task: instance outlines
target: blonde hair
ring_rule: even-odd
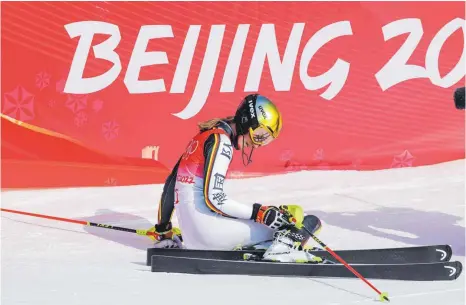
[[[214,118],[206,121],[200,122],[199,121],[198,126],[201,132],[212,129],[213,128],[217,126],[220,121],[224,121],[226,123],[230,123],[234,121],[234,116],[227,116],[229,117],[219,118]]]

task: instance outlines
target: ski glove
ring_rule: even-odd
[[[273,229],[279,229],[285,226],[291,225],[294,221],[293,216],[287,209],[282,207],[278,208],[274,206],[264,206],[257,203],[253,205],[253,210],[251,218],[253,220],[256,222],[261,223]]]
[[[154,236],[149,234],[149,238],[155,241],[154,248],[184,248],[182,243],[183,241],[180,228],[172,227],[172,223],[169,223],[165,225],[160,225],[158,224],[148,230],[148,231],[157,234]]]

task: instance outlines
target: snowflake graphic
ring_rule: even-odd
[[[117,180],[115,178],[111,177],[109,177],[109,178],[105,180],[105,185],[112,186],[116,186],[117,184]]]
[[[51,76],[45,72],[41,72],[36,75],[36,77],[35,82],[37,87],[41,90],[46,87],[49,86]]]
[[[80,95],[70,94],[67,99],[65,103],[65,106],[69,108],[73,113],[76,113],[86,108],[87,106],[87,95]]]
[[[119,133],[119,129],[120,127],[118,123],[113,120],[114,121],[109,121],[103,124],[102,127],[102,132],[104,136],[107,141],[113,140],[114,138],[118,137]]]
[[[86,123],[88,118],[87,114],[83,111],[80,111],[75,115],[74,122],[77,127],[80,127]]]
[[[65,79],[62,79],[56,82],[56,92],[60,93],[61,94],[65,93],[64,92],[65,85],[66,83]]]
[[[26,121],[31,120],[35,117],[34,108],[34,96],[21,86],[17,86],[15,89],[9,92],[4,94],[4,101],[3,110],[4,114],[20,121]]]
[[[95,112],[99,112],[102,109],[103,105],[103,101],[99,99],[95,100],[94,99],[92,108]]]
[[[290,161],[292,158],[294,154],[292,150],[285,150],[280,156],[280,160],[283,161]]]
[[[322,161],[324,158],[324,150],[321,148],[320,148],[316,150],[313,156],[313,159],[318,161]]]
[[[395,155],[391,165],[392,168],[411,167],[415,158],[413,156],[408,150],[405,150],[404,152],[398,155]]]

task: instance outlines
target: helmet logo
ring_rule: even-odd
[[[253,102],[251,99],[248,103],[249,103],[249,107],[251,119],[254,118],[255,118],[255,113],[254,109]]]
[[[263,119],[267,119],[267,115],[263,107],[261,106],[257,107],[259,108],[261,112],[263,117],[265,118]]]

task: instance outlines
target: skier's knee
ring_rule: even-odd
[[[312,234],[317,235],[320,231],[322,227],[322,225],[321,221],[317,216],[313,215],[306,215],[303,220],[303,224]]]

